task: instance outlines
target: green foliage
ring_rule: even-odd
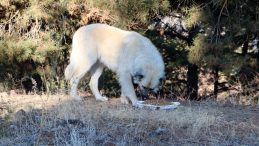
[[[200,35],[198,36],[194,39],[193,45],[189,47],[188,59],[190,63],[200,65],[202,65],[203,61],[203,58],[205,54],[206,49],[208,49],[208,44],[205,36]]]
[[[159,14],[164,13],[169,11],[170,4],[168,0],[156,1],[158,0],[113,0],[109,1],[95,0],[85,1],[92,6],[100,8],[101,9],[110,11],[110,12],[114,17],[114,25],[116,25],[120,27],[129,28],[134,28],[141,24],[143,25],[147,25],[151,18]]]
[[[213,18],[211,12],[211,10],[209,9],[205,9],[197,5],[193,5],[192,7],[184,7],[180,10],[186,15],[184,19],[184,20],[186,27],[190,27],[188,28],[195,26],[195,25],[199,25],[201,23],[206,24],[210,21],[212,21],[209,19]]]
[[[164,0],[160,2],[161,1],[151,0],[119,0],[115,7],[116,12],[119,16],[119,21],[122,23],[119,25],[124,26],[132,22],[135,23],[140,23],[147,24],[152,16],[159,14],[160,12],[167,11],[169,7],[169,5],[168,1]]]
[[[9,38],[5,38],[5,40],[0,41],[1,46],[0,49],[2,62],[6,61],[10,61],[14,59],[15,59],[20,62],[32,59],[34,62],[43,63],[44,63],[47,56],[47,52],[56,51],[54,50],[59,50],[59,48],[53,40],[52,40],[47,36],[43,36],[42,38],[38,39],[21,39]]]
[[[172,80],[178,76],[176,69],[185,68],[188,63],[194,64],[209,71],[218,69],[221,74],[225,75],[230,79],[239,73],[243,68],[247,66],[253,70],[258,69],[258,61],[256,51],[250,51],[253,49],[252,42],[258,36],[259,18],[258,8],[256,0],[246,1],[248,0],[212,0],[208,2],[193,0],[178,0],[174,1],[164,0],[76,0],[0,0],[0,7],[0,81],[5,82],[9,82],[10,88],[20,87],[19,83],[23,77],[39,74],[49,92],[61,89],[65,89],[66,84],[63,76],[66,65],[68,63],[73,33],[81,26],[91,23],[107,23],[122,28],[132,30],[136,30],[150,38],[159,49],[162,54],[166,64],[166,69],[169,79]],[[199,25],[202,31],[196,35],[192,35],[188,36],[191,43],[187,43],[183,38],[162,36],[157,32],[146,31],[147,27],[155,18],[169,15],[172,13],[180,13],[182,17],[183,22],[189,31]],[[106,72],[101,82],[115,78],[114,74]],[[116,83],[111,81],[108,86],[115,86],[118,90]],[[178,74],[185,74],[185,70]],[[102,87],[107,91],[109,87]]]

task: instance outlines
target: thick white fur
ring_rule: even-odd
[[[66,80],[70,80],[71,87],[71,91],[70,95],[75,99],[81,100],[77,93],[77,87],[80,80],[86,73],[90,73],[91,77],[89,84],[90,88],[97,100],[106,101],[108,99],[100,94],[98,88],[98,80],[105,66],[107,67],[117,74],[119,82],[121,86],[121,101],[124,103],[128,103],[128,98],[134,106],[137,104],[138,100],[135,93],[132,81],[132,77],[141,74],[144,78],[134,81],[142,87],[151,88],[155,90],[159,85],[159,79],[164,77],[164,63],[161,56],[154,45],[153,45],[149,39],[133,31],[126,31],[110,26],[103,24],[92,24],[80,28],[76,31],[73,37],[72,50],[70,58],[70,62],[65,71],[65,76]]]

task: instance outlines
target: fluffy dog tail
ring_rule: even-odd
[[[74,72],[73,66],[74,65],[70,64],[66,67],[65,72],[65,78],[68,82],[73,76]]]

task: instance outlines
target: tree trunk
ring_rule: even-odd
[[[218,83],[219,77],[219,73],[218,75],[219,70],[218,67],[215,67],[213,72],[214,78],[214,97],[216,100],[218,93],[218,89],[219,81]]]
[[[194,64],[188,64],[187,80],[187,95],[188,95],[190,100],[197,100],[198,98],[198,66]]]
[[[249,39],[248,41],[248,36],[247,34],[242,48],[242,54],[244,57],[247,53],[248,51],[248,47]]]

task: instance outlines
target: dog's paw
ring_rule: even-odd
[[[145,102],[143,101],[138,101],[138,104],[143,104]]]
[[[122,104],[129,104],[129,102],[127,98],[123,97],[120,98]]]
[[[135,108],[136,107],[142,108],[143,106],[144,101],[134,101],[136,102],[132,102],[132,104]]]
[[[83,97],[79,96],[73,96],[72,99],[76,101],[82,101],[83,99]]]
[[[108,101],[108,98],[104,96],[99,96],[101,97],[96,97],[96,100],[99,101]]]

